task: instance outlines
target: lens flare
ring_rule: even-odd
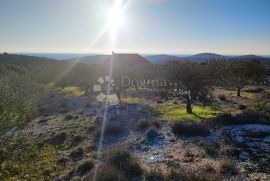
[[[124,22],[125,18],[123,4],[122,0],[115,0],[113,6],[109,12],[108,15],[108,22],[110,29],[111,34],[112,36],[116,36],[117,32],[120,29],[118,28],[124,24]]]

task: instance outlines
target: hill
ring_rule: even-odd
[[[138,54],[114,54],[107,58],[107,59],[104,64],[106,65],[110,64],[110,62],[112,58],[113,55],[114,57],[114,66],[117,67],[134,66],[148,65],[151,64],[150,62]]]
[[[146,56],[145,58],[152,63],[156,64],[160,64],[165,63],[169,61],[174,61],[179,59],[179,57],[170,55],[162,54],[158,55]]]
[[[68,59],[63,61],[74,61],[82,63],[97,64],[102,64],[111,56],[109,55],[93,55],[91,56],[87,56],[78,58]]]
[[[226,59],[227,57],[225,56],[213,53],[199,53],[201,54],[197,54],[190,56],[189,56],[184,59],[187,59],[193,61],[200,61],[212,59]]]
[[[42,65],[47,64],[52,62],[56,62],[52,59],[44,58],[31,56],[23,55],[10,54],[4,53],[5,54],[0,54],[0,64],[7,64],[22,65],[26,66],[27,65]]]

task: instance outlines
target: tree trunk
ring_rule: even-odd
[[[242,89],[238,88],[237,89],[237,97],[240,97],[240,90]]]
[[[186,95],[186,111],[188,114],[192,114],[192,107],[191,100],[189,96],[190,95]]]

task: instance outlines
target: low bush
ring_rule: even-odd
[[[168,175],[166,180],[173,181],[212,181],[223,180],[220,176],[214,173],[210,173],[204,172],[200,170],[195,171],[184,169],[186,168],[180,167],[173,167],[168,174]]]
[[[77,114],[69,114],[65,116],[65,120],[69,120],[76,119],[79,117]]]
[[[162,172],[163,171],[157,168],[153,168],[155,169],[151,169],[150,171],[146,172],[144,176],[145,180],[146,181],[165,181],[166,177]]]
[[[255,88],[246,90],[246,92],[253,93],[260,93],[264,91],[264,89],[260,87]]]
[[[77,167],[76,172],[76,174],[80,176],[84,176],[85,175],[93,169],[94,167],[95,162],[92,160],[87,160],[83,162]]]
[[[144,129],[149,127],[150,126],[150,122],[147,120],[141,119],[143,120],[139,120],[138,125],[141,129]]]
[[[125,181],[127,180],[123,174],[122,172],[115,168],[110,165],[109,165],[105,163],[101,163],[98,168],[96,172],[96,181]],[[91,178],[88,179],[91,180]]]
[[[66,141],[67,137],[67,133],[66,132],[63,132],[56,134],[50,141],[51,144],[57,145],[61,145]]]
[[[236,174],[237,172],[236,165],[230,160],[225,160],[221,162],[220,165],[220,173],[225,174]]]
[[[270,116],[266,114],[250,110],[247,110],[243,112],[234,116],[228,113],[222,114],[216,117],[214,120],[217,123],[215,124],[227,125],[231,125],[250,124],[270,124]]]
[[[248,106],[244,105],[241,104],[237,107],[241,110],[245,110],[247,107]]]
[[[125,132],[125,130],[123,126],[118,124],[112,123],[109,122],[109,124],[108,122],[105,128],[105,134],[108,135],[116,135],[121,134]]]
[[[161,126],[161,123],[157,120],[149,120],[141,119],[143,120],[139,120],[138,124],[139,128],[143,129],[147,128],[151,126],[158,128],[162,127]]]
[[[158,136],[159,136],[159,133],[157,129],[155,128],[149,128],[151,129],[147,130],[146,135],[148,141],[151,141],[152,140]]]
[[[77,148],[71,152],[69,156],[71,157],[69,158],[72,158],[74,160],[78,160],[82,158],[84,154],[84,150],[80,147],[78,148]]]
[[[80,135],[76,135],[76,136],[72,138],[71,142],[70,147],[73,147],[79,145],[83,140],[85,138]]]
[[[222,94],[218,96],[218,99],[224,101],[226,101],[226,96],[223,94]]]
[[[172,129],[174,134],[180,136],[205,136],[210,134],[210,132],[209,128],[201,123],[190,122],[188,121],[182,121],[184,122],[179,122],[175,123],[172,125]]]
[[[142,173],[142,169],[137,158],[132,156],[126,148],[116,148],[116,147],[106,152],[106,153],[104,157],[104,162],[123,173],[124,176],[128,178],[133,178],[141,175]]]

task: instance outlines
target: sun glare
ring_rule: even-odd
[[[113,5],[111,9],[108,14],[108,22],[110,29],[112,35],[115,36],[120,26],[124,24],[124,13],[122,0],[115,0]]]

